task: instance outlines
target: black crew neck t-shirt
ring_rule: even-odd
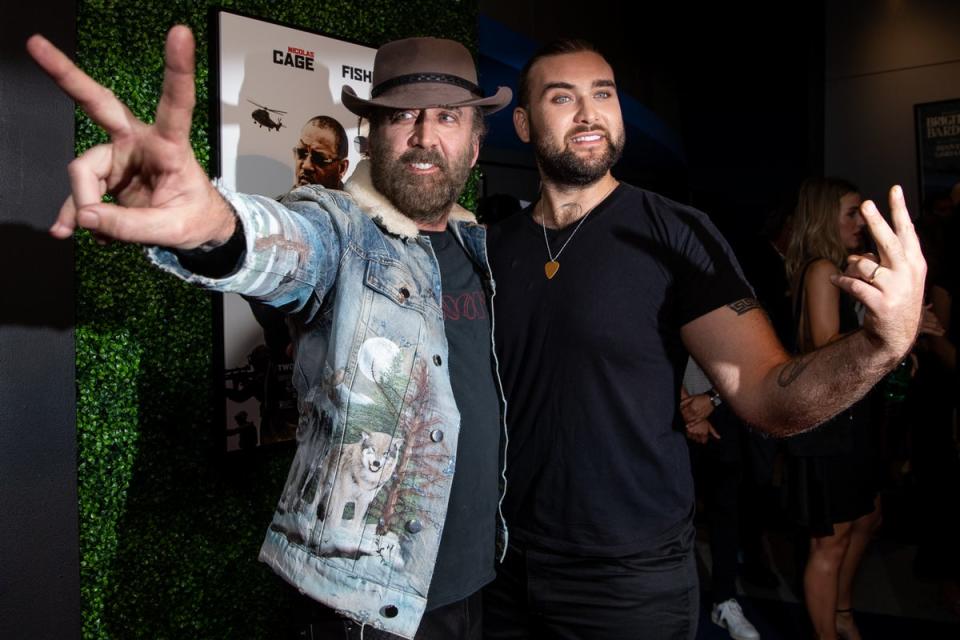
[[[445,333],[448,343],[449,370],[454,397],[461,416],[456,467],[436,563],[428,595],[428,610],[460,600],[474,593],[494,578],[497,507],[499,499],[498,462],[500,435],[500,401],[495,382],[491,340],[491,319],[480,270],[450,231],[422,233],[430,239],[440,269]]]
[[[556,551],[612,557],[645,551],[691,517],[694,494],[687,447],[678,410],[679,390],[688,354],[680,338],[681,326],[722,306],[753,295],[729,247],[703,213],[623,183],[578,225],[547,231],[547,240],[560,265],[553,279],[547,279],[543,268],[548,259],[543,227],[532,220],[530,208],[490,228],[487,238],[496,288],[496,346],[507,403],[506,490],[503,507],[511,540]]]

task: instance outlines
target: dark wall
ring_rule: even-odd
[[[619,89],[640,101],[682,138],[686,161],[686,170],[634,171],[622,162],[613,174],[704,209],[729,236],[750,235],[758,229],[767,212],[794,191],[805,176],[823,171],[824,11],[822,3],[797,0],[764,4],[696,3],[627,3],[604,0],[591,1],[588,12],[556,11],[552,0],[531,0],[520,7],[512,0],[480,0],[480,12],[540,44],[558,37],[581,37],[596,43],[616,71]]]
[[[848,1],[830,3],[826,16],[825,166],[828,173],[849,179],[859,186],[864,197],[877,199],[883,206],[887,203],[886,191],[895,183],[903,186],[911,213],[919,214],[921,201],[918,176],[914,113],[914,104],[954,99],[960,96],[960,3],[943,0],[917,0],[907,3],[857,3]]]
[[[720,6],[701,10],[683,26],[671,55],[678,90],[679,120],[687,154],[691,203],[707,212],[733,242],[755,236],[769,212],[792,198],[804,177],[823,173],[823,142],[824,42],[823,9],[819,2],[790,2],[738,7]]]
[[[41,25],[44,33],[66,52],[75,49],[75,2],[60,0],[41,3],[16,3],[17,9],[5,8],[0,29],[0,235],[0,401],[0,637],[8,639],[78,638],[80,626],[74,371],[74,267],[72,242],[55,242],[46,232],[65,196],[64,165],[73,157],[74,124],[73,106],[33,64],[24,51],[25,38]]]

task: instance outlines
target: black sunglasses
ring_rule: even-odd
[[[300,161],[304,160],[309,156],[312,164],[316,166],[324,167],[339,161],[339,158],[329,158],[317,151],[313,151],[304,146],[297,146],[293,148],[293,150]]]

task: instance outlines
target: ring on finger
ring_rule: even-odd
[[[883,266],[878,263],[870,275],[866,280],[866,283],[873,284],[875,279],[878,272]]]

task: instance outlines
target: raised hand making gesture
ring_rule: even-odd
[[[110,137],[110,143],[93,147],[71,162],[68,170],[72,190],[50,231],[57,238],[67,238],[80,226],[110,239],[182,249],[188,249],[225,242],[235,230],[235,218],[229,206],[214,188],[193,154],[189,139],[195,97],[194,82],[194,42],[192,32],[185,26],[174,26],[168,34],[165,47],[165,66],[163,87],[153,126],[143,123],[106,88],[96,82],[71,62],[69,58],[42,36],[34,35],[27,42],[28,52],[51,77]],[[118,204],[103,203],[102,196],[109,193]]]
[[[695,320],[682,328],[683,341],[724,398],[742,419],[775,435],[795,434],[830,418],[867,393],[877,381],[903,359],[914,343],[920,322],[926,266],[901,188],[895,185],[889,193],[892,227],[886,222],[873,202],[864,202],[859,210],[878,247],[878,255],[849,256],[846,272],[830,276],[830,281],[865,306],[863,327],[814,350],[792,356],[784,352],[763,314],[739,313],[734,307],[718,309]]]
[[[911,348],[916,338],[920,325],[926,268],[919,241],[905,203],[902,188],[895,185],[888,195],[893,228],[888,225],[872,201],[865,201],[859,209],[877,246],[879,255],[856,255],[848,257],[848,265],[844,274],[833,278],[834,283],[863,304],[866,311],[863,323],[864,330],[877,344],[891,352],[896,360],[902,359]]]

